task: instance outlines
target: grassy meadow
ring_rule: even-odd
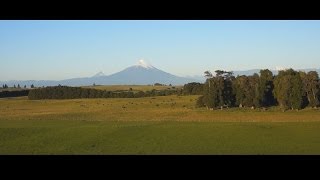
[[[133,99],[120,98],[116,99],[86,99],[64,100],[29,100],[25,97],[0,99],[0,154],[320,154],[320,110],[307,108],[300,111],[292,111],[282,112],[275,107],[266,111],[258,110],[233,108],[222,110],[215,110],[211,111],[204,108],[195,108],[195,102],[198,96],[175,96],[149,97]]]

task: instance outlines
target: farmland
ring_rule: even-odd
[[[320,110],[308,108],[298,111],[290,111],[282,112],[274,106],[265,111],[257,109],[244,109],[233,108],[211,111],[204,108],[195,108],[195,102],[198,96],[174,96],[168,96],[139,98],[85,99],[61,100],[29,100],[25,97],[0,99],[0,154],[320,154]]]

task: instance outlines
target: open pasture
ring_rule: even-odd
[[[108,99],[45,100],[29,100],[25,97],[0,99],[0,154],[320,154],[320,111],[316,109],[305,109],[298,112],[294,111],[281,112],[275,107],[271,108],[266,111],[258,110],[233,108],[222,110],[211,111],[204,108],[195,108],[195,102],[198,96],[174,96],[159,97]]]

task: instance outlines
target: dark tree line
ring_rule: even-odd
[[[53,86],[55,87],[51,87],[39,88],[30,90],[29,95],[28,93],[28,98],[32,100],[45,99],[68,99],[91,98],[135,98],[155,96],[160,96],[175,95],[173,94],[179,95],[182,93],[181,90],[171,89],[162,90],[158,90],[152,89],[154,90],[144,92],[142,91],[135,92],[128,90],[130,91],[110,91],[102,90],[77,87],[59,86]]]
[[[204,85],[200,83],[194,82],[186,84],[185,84],[183,88],[183,94],[186,95],[203,95],[204,91]]]
[[[213,76],[211,72],[207,71],[205,73],[206,78],[207,76],[207,80],[204,86],[204,96],[199,98],[197,102],[198,107],[199,106],[205,106],[208,108],[221,107],[228,106],[226,107],[233,106],[235,102],[235,97],[233,93],[232,82],[234,81],[234,77],[231,72],[221,71],[222,70],[218,70],[214,72],[216,72],[216,76]]]
[[[3,84],[2,87],[4,89],[8,89],[9,88],[7,84]],[[19,83],[18,86],[14,85],[13,88],[21,88]],[[34,88],[34,87],[33,83],[30,87],[30,88]],[[24,86],[23,86],[25,90],[27,87],[25,84]]]
[[[0,92],[0,98],[11,97],[17,97],[24,96],[28,96],[29,90],[22,90],[20,91],[4,91]]]
[[[216,75],[214,77],[210,71],[205,71],[205,76],[207,79],[204,85],[204,95],[197,100],[197,107],[207,107],[208,109],[228,107],[251,107],[253,108],[266,107],[278,105],[283,109],[301,109],[307,106],[314,107],[319,107],[320,91],[320,83],[318,73],[315,71],[311,71],[307,73],[303,72],[298,72],[291,69],[280,71],[277,76],[274,76],[270,70],[266,69],[264,70],[260,70],[260,75],[256,74],[256,73],[250,76],[245,76],[245,75],[234,77],[232,72],[223,71],[219,70],[215,71]]]
[[[167,86],[165,84],[157,83],[155,83],[154,86]]]

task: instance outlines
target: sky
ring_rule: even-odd
[[[290,68],[320,68],[320,21],[276,21],[256,20],[238,21],[229,20],[223,21],[219,20],[198,21],[176,20],[166,21],[162,20],[126,21],[122,20],[72,21],[43,21],[31,20],[18,21],[0,20],[0,81],[13,80],[59,80],[80,77],[90,77],[101,71],[107,75],[117,72],[136,64],[139,60],[143,59],[157,68],[179,76],[203,75],[206,70],[214,71],[218,69],[229,70],[236,70]]]

